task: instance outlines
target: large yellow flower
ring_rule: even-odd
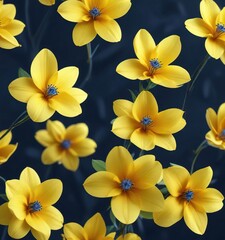
[[[40,3],[47,6],[51,6],[55,4],[55,0],[39,0]]]
[[[104,221],[100,213],[97,213],[89,219],[85,224],[84,227],[76,223],[72,222],[65,224],[63,229],[64,233],[63,236],[62,234],[64,240],[110,240],[114,240],[115,232],[106,235],[106,226]]]
[[[225,103],[224,103],[219,107],[217,115],[216,113],[212,108],[208,108],[206,112],[206,117],[207,123],[210,129],[205,136],[206,139],[208,143],[209,144],[220,149],[225,150]]]
[[[16,36],[20,34],[23,30],[25,26],[25,24],[24,23],[20,21],[15,19],[16,11],[16,7],[12,4],[3,4],[3,0],[1,0],[0,3],[0,47],[6,49],[13,49],[11,48],[19,47],[20,45],[14,36]]]
[[[185,21],[185,25],[188,30],[189,31],[196,36],[206,38],[205,45],[205,47],[207,51],[210,56],[216,59],[220,58],[225,65],[225,9],[224,7],[221,11],[220,9],[216,3],[212,0],[202,0],[200,3],[200,9],[201,17],[203,18],[197,18],[189,19]]]
[[[121,40],[121,30],[119,25],[114,19],[120,18],[127,13],[131,6],[130,0],[109,0],[83,0],[79,1],[75,0],[67,0],[60,5],[58,9],[59,14],[65,19],[69,21],[77,23],[74,28],[72,33],[73,41],[75,45],[80,46],[84,45],[90,42],[95,38],[97,34],[102,38],[107,41],[112,42],[117,42]]]
[[[47,49],[43,49],[35,57],[31,65],[31,78],[27,77],[21,77],[11,82],[9,86],[9,91],[12,96],[19,101],[27,103],[27,111],[30,118],[36,122],[43,122],[50,118],[54,113],[56,111],[66,117],[74,117],[81,114],[82,110],[80,104],[87,98],[87,94],[82,90],[78,88],[73,88],[78,76],[79,72],[78,68],[74,66],[66,67],[58,71],[58,63],[53,53]]]
[[[0,165],[6,162],[9,158],[15,151],[17,149],[17,145],[19,144],[15,143],[17,144],[10,144],[12,137],[12,133],[11,132],[7,133],[0,141]],[[4,130],[0,132],[0,138],[6,131],[8,130]]]
[[[158,106],[157,102],[152,93],[146,91],[142,91],[137,97],[134,103],[127,100],[122,100],[122,99],[114,101],[113,105],[114,113],[118,116],[113,122],[112,128],[112,132],[119,137],[123,139],[128,139],[135,145],[141,149],[146,150],[152,150],[155,146],[159,146],[167,150],[176,150],[176,143],[175,139],[172,134],[177,132],[184,128],[186,122],[182,117],[184,112],[179,109],[173,108],[158,112]]]
[[[36,132],[35,137],[37,141],[41,144],[46,147],[42,154],[41,159],[44,164],[51,164],[57,162],[61,163],[69,170],[76,171],[79,165],[79,157],[85,157],[90,155],[95,152],[95,148],[97,147],[96,143],[91,138],[87,138],[88,132],[88,126],[84,123],[80,123],[71,125],[67,128],[59,121],[53,121],[47,120],[47,130],[40,130]]]
[[[101,198],[112,197],[111,202],[111,208],[114,215],[119,221],[125,224],[132,224],[138,217],[141,210],[149,212],[158,211],[162,209],[164,202],[163,196],[159,189],[155,186],[161,177],[162,171],[162,167],[160,163],[156,161],[154,155],[146,155],[138,158],[134,161],[127,149],[121,146],[117,146],[110,151],[106,159],[106,171],[98,171],[87,178],[83,184],[85,189],[90,195]]]
[[[179,66],[173,65],[168,65],[171,63],[177,58],[180,53],[181,49],[181,44],[179,36],[173,35],[168,37],[164,39],[156,46],[155,41],[147,30],[141,28],[137,33],[134,39],[133,44],[135,53],[137,58],[128,59],[122,62],[117,66],[116,71],[123,76],[129,79],[134,80],[138,79],[141,80],[145,80],[150,79],[154,83],[165,87],[172,88],[176,88],[189,81],[190,81],[190,76],[188,72],[183,68]]]
[[[57,230],[63,227],[63,216],[55,207],[50,206],[57,202],[61,195],[62,191],[62,182],[57,179],[53,179],[47,180],[41,183],[38,174],[31,168],[27,167],[21,172],[19,180],[15,179],[6,181],[6,194],[9,201],[0,206],[0,224],[4,225],[8,225],[8,234],[14,239],[20,239],[27,235],[30,230],[35,239],[49,240],[51,230]]]
[[[159,212],[153,213],[153,218],[155,223],[160,226],[164,227],[168,227],[174,224],[184,217],[184,220],[187,226],[194,232],[198,234],[203,234],[207,226],[207,213],[215,212],[221,209],[223,205],[223,201],[224,197],[219,191],[213,188],[207,188],[211,181],[213,173],[211,167],[207,167],[199,170],[190,175],[188,171],[184,167],[178,166],[173,166],[164,170],[163,175],[163,179],[166,186],[170,194],[165,201],[164,209]]]

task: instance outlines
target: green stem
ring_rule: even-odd
[[[184,110],[187,99],[188,96],[193,89],[195,83],[199,75],[203,69],[210,58],[210,55],[207,54],[202,61],[198,66],[191,77],[192,82],[191,80],[189,83],[188,83],[184,99],[183,101],[182,110]]]
[[[208,146],[207,141],[208,140],[204,140],[198,147],[194,152],[195,155],[193,160],[192,163],[190,173],[192,174],[194,170],[194,167],[198,157],[202,150],[206,148]]]
[[[0,176],[0,180],[2,180],[5,184],[6,180],[6,179]]]

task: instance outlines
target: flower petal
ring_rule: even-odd
[[[49,6],[51,6],[55,4],[55,0],[40,0],[38,1],[44,5]]]
[[[99,171],[91,175],[87,178],[83,184],[83,185],[85,189],[89,194],[93,196],[102,198],[106,197],[110,197],[119,195],[122,191],[120,187],[119,186],[119,181],[118,177],[114,174],[110,172],[103,171]]]
[[[84,91],[82,89],[76,88],[70,88],[72,89],[68,89],[66,92],[72,96],[78,103],[80,103],[84,102],[87,98],[88,94]]]
[[[61,141],[63,141],[65,136],[66,130],[66,129],[62,122],[56,120],[54,121],[48,120],[46,125],[48,133],[49,133],[51,137],[52,136],[55,141],[56,144],[56,142],[61,143]]]
[[[78,169],[79,165],[79,158],[73,154],[72,155],[70,151],[65,151],[62,155],[61,159],[60,160],[60,161],[66,169],[67,169],[71,171],[76,171]]]
[[[16,8],[14,4],[3,4],[1,7],[0,12],[1,18],[4,19],[9,19],[11,20],[15,18],[16,12]]]
[[[218,110],[218,125],[217,125],[219,128],[220,129],[224,130],[223,129],[223,123],[225,119],[225,103],[221,104]]]
[[[212,36],[213,30],[213,28],[206,23],[202,18],[192,18],[194,19],[189,19],[185,21],[185,26],[189,32],[190,32],[195,35],[199,37],[205,37]]]
[[[27,222],[22,220],[22,221],[18,219],[14,216],[13,216],[8,227],[8,232],[9,236],[13,238],[14,239],[21,239],[26,236],[29,231],[30,231],[30,226],[26,223]]]
[[[172,134],[155,134],[154,137],[154,144],[167,150],[170,151],[176,150],[176,143],[175,139]]]
[[[51,135],[49,134],[47,130],[38,130],[35,134],[35,138],[42,146],[46,147],[51,145],[55,143],[55,141]]]
[[[72,222],[65,224],[63,228],[64,235],[66,239],[72,239],[76,240],[83,239],[85,240],[88,239],[87,233],[86,232],[82,226],[76,223]]]
[[[218,134],[218,125],[216,112],[211,108],[208,108],[206,111],[206,120],[209,127],[213,132],[214,134]]]
[[[218,138],[218,135],[214,135],[216,134],[211,131],[210,131],[206,133],[205,138],[206,139],[208,144],[214,147],[221,148],[219,149],[224,149],[223,146],[223,142],[222,140]]]
[[[34,238],[37,239],[44,240],[49,239],[51,232],[49,227],[49,229],[45,229],[45,231],[43,232],[36,230],[38,229],[31,228],[31,232]],[[42,230],[41,228],[40,230]]]
[[[69,126],[66,130],[65,139],[67,139],[71,140],[73,144],[75,144],[83,140],[87,137],[89,131],[88,126],[84,123],[80,123],[76,124],[73,124]]]
[[[6,49],[11,49],[17,47],[21,46],[20,45],[16,39],[16,38],[12,36],[9,32],[3,29],[0,29],[0,47]]]
[[[216,59],[218,59],[223,55],[224,51],[224,44],[218,40],[216,39],[211,38],[207,38],[205,42],[205,47],[207,51],[210,56]]]
[[[12,137],[12,133],[10,130],[0,141],[0,148],[7,146],[11,141]],[[1,131],[0,132],[0,136],[1,136],[8,130],[3,130]]]
[[[8,202],[5,202],[7,203],[2,203],[4,204],[0,205],[0,224],[3,225],[9,225],[11,219],[13,215],[12,214],[9,208],[8,207]]]
[[[11,34],[11,35],[16,36],[20,34],[23,30],[25,26],[26,25],[22,22],[18,20],[13,19],[15,20],[13,20],[7,24],[8,25],[3,28]]]
[[[21,172],[20,176],[20,180],[23,181],[28,184],[28,186],[32,189],[34,188],[41,183],[40,179],[38,175],[35,170],[29,167],[27,167]]]
[[[90,155],[94,153],[95,151],[96,146],[97,148],[97,144],[92,139],[88,138],[87,138],[73,145],[72,143],[71,149],[72,148],[73,148],[79,157],[85,157]]]
[[[44,164],[49,165],[61,160],[62,155],[62,151],[59,146],[58,144],[54,144],[50,146],[45,149],[42,154],[41,159],[43,163]]]
[[[10,157],[15,151],[17,148],[18,144],[12,145],[14,144],[9,144],[9,145],[4,147],[0,149],[0,164],[1,164],[7,161]]]
[[[132,108],[133,104],[132,102],[127,100],[120,99],[113,102],[113,110],[115,114],[119,117],[124,115],[132,118]]]
[[[20,220],[25,220],[27,214],[28,198],[27,200],[26,196],[20,195],[16,195],[18,196],[14,196],[10,201],[9,200],[8,207],[15,217]]]
[[[15,179],[14,180],[10,180],[6,181],[6,193],[7,197],[9,200],[13,199],[14,196],[21,195],[26,196],[28,199],[30,196],[30,189],[27,183],[23,181]]]

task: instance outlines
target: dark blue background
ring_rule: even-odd
[[[83,181],[94,171],[91,165],[91,158],[104,160],[107,154],[115,145],[123,145],[123,140],[112,134],[110,121],[115,117],[112,108],[113,101],[119,98],[130,99],[129,89],[138,90],[138,81],[130,81],[115,72],[116,66],[123,60],[135,57],[132,44],[134,36],[140,28],[145,28],[150,32],[157,43],[169,35],[176,34],[181,37],[182,51],[175,63],[185,68],[192,74],[205,55],[204,40],[193,35],[184,28],[184,20],[199,16],[199,1],[193,0],[185,1],[167,0],[151,1],[153,0],[132,1],[132,6],[128,14],[118,20],[123,34],[121,43],[108,43],[98,37],[91,43],[93,48],[99,45],[98,49],[93,59],[93,70],[91,78],[87,83],[83,84],[88,68],[86,47],[76,47],[72,41],[72,31],[74,24],[63,19],[56,11],[58,4],[52,7],[47,7],[34,0],[6,1],[4,2],[16,4],[17,10],[16,19],[22,20],[26,25],[25,30],[17,38],[23,47],[10,50],[0,49],[0,129],[6,129],[20,113],[25,110],[26,105],[17,101],[11,97],[8,91],[8,84],[17,77],[19,66],[30,73],[30,65],[35,55],[43,48],[48,48],[53,51],[58,60],[59,68],[74,65],[80,69],[80,74],[75,87],[82,87],[89,95],[87,100],[82,104],[83,112],[78,118],[66,118],[56,114],[51,118],[62,121],[66,126],[74,123],[83,122],[88,124],[90,131],[89,137],[93,138],[98,144],[97,152],[88,158],[81,158],[79,170],[74,173],[67,170],[60,165],[44,166],[39,159],[44,148],[35,141],[34,136],[36,131],[45,127],[45,123],[39,123],[27,122],[13,131],[13,143],[18,142],[19,146],[17,150],[7,163],[0,166],[0,175],[7,179],[18,178],[21,171],[27,166],[34,168],[43,180],[47,178],[58,178],[62,180],[64,185],[63,194],[56,206],[64,215],[65,223],[73,221],[82,224],[98,211],[104,215],[108,226],[110,223],[107,210],[110,199],[100,199],[92,197],[85,192],[82,186]],[[204,136],[208,129],[205,119],[205,112],[208,107],[212,107],[217,111],[219,105],[225,101],[224,87],[225,75],[225,66],[218,60],[210,59],[198,80],[188,102],[186,115],[187,125],[183,130],[175,135],[177,142],[177,151],[170,152],[156,147],[152,152],[164,167],[168,167],[170,162],[182,165],[189,169],[193,158],[193,151],[204,140]],[[225,239],[224,225],[225,217],[225,209],[216,213],[208,214],[209,221],[207,229],[203,236],[196,235],[190,231],[182,221],[169,228],[163,228],[156,226],[151,220],[144,220],[138,224],[134,224],[135,231],[145,240],[149,239],[154,240],[190,239],[195,240]],[[200,156],[195,168],[201,168],[209,165],[213,168],[215,183],[211,185],[225,194],[224,180],[225,172],[225,156],[223,151],[209,147]],[[178,89],[168,89],[158,86],[152,90],[158,102],[160,110],[175,107],[181,108],[186,86]],[[38,34],[39,44],[32,44],[30,37],[34,35],[44,18],[45,22],[42,29],[42,33]],[[62,230],[52,231],[51,239],[61,239]],[[0,182],[0,192],[4,193],[4,184]],[[225,1],[217,0],[218,5],[222,7]],[[0,235],[4,232],[4,227],[0,227]],[[31,235],[27,235],[24,239],[33,239]],[[3,240],[11,239],[7,236]],[[47,13],[49,19],[45,18]]]

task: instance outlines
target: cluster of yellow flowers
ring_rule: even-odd
[[[184,109],[173,108],[160,110],[156,99],[150,90],[157,85],[168,88],[179,88],[192,80],[187,70],[180,66],[172,65],[181,52],[180,36],[174,35],[165,38],[157,44],[149,32],[145,29],[140,29],[136,34],[133,41],[134,50],[136,57],[122,61],[116,68],[117,73],[130,80],[139,80],[141,88],[137,94],[132,91],[132,101],[124,99],[118,99],[113,102],[113,110],[116,116],[112,123],[112,133],[129,143],[128,145],[113,147],[108,154],[105,161],[97,160],[93,164],[96,172],[87,177],[83,184],[85,191],[94,197],[103,198],[111,198],[110,207],[112,217],[113,227],[109,231],[101,214],[97,213],[88,219],[83,227],[78,223],[72,222],[64,224],[64,219],[62,213],[52,205],[58,201],[62,193],[63,185],[60,179],[52,179],[42,182],[34,169],[27,167],[22,170],[19,179],[7,180],[5,184],[5,196],[8,200],[0,206],[0,224],[8,226],[8,235],[15,239],[22,239],[30,232],[36,240],[49,240],[52,230],[64,229],[60,239],[69,240],[88,240],[95,239],[114,240],[141,240],[139,236],[126,227],[139,219],[151,215],[154,223],[162,227],[168,227],[183,219],[190,230],[197,234],[204,234],[207,226],[207,213],[219,211],[223,206],[223,194],[214,188],[209,187],[213,176],[213,169],[209,166],[193,172],[195,158],[190,172],[182,166],[176,165],[164,168],[154,155],[145,152],[153,149],[157,146],[169,151],[176,150],[176,142],[174,134],[184,129],[186,122],[184,118]],[[74,171],[78,170],[80,158],[89,156],[95,152],[97,145],[93,139],[88,138],[89,128],[85,123],[75,123],[67,127],[58,120],[50,120],[55,111],[65,117],[74,118],[82,113],[81,104],[87,99],[88,94],[80,88],[74,87],[79,75],[79,69],[75,66],[69,66],[58,70],[58,62],[53,52],[44,47],[34,58],[31,64],[30,73],[20,76],[9,84],[8,89],[13,98],[26,104],[26,115],[11,127],[0,132],[0,165],[6,162],[17,148],[18,144],[10,144],[12,137],[11,130],[28,119],[34,122],[46,122],[46,129],[37,130],[34,138],[45,148],[41,156],[42,164],[49,165],[57,162],[62,164],[67,170]],[[72,33],[73,42],[77,46],[82,46],[90,43],[98,35],[103,39],[109,42],[117,42],[121,40],[122,35],[120,27],[115,19],[122,17],[128,12],[131,6],[131,0],[66,0],[58,6],[57,12],[65,19],[76,23]],[[201,18],[188,19],[185,23],[186,29],[197,36],[206,38],[205,47],[210,57],[221,60],[225,65],[225,7],[221,10],[213,0],[201,0],[200,5]],[[0,48],[10,49],[21,46],[15,37],[22,32],[25,26],[21,21],[15,19],[16,9],[13,4],[5,4],[0,0]],[[217,114],[211,107],[206,110],[206,120],[210,130],[205,136],[205,140],[199,149],[199,153],[205,144],[225,150],[225,102],[220,106]],[[43,5],[50,6],[56,4],[55,0],[39,0]],[[130,143],[134,145],[136,152],[129,152]],[[136,151],[140,151],[138,158]],[[147,86],[142,85],[147,82]]]

